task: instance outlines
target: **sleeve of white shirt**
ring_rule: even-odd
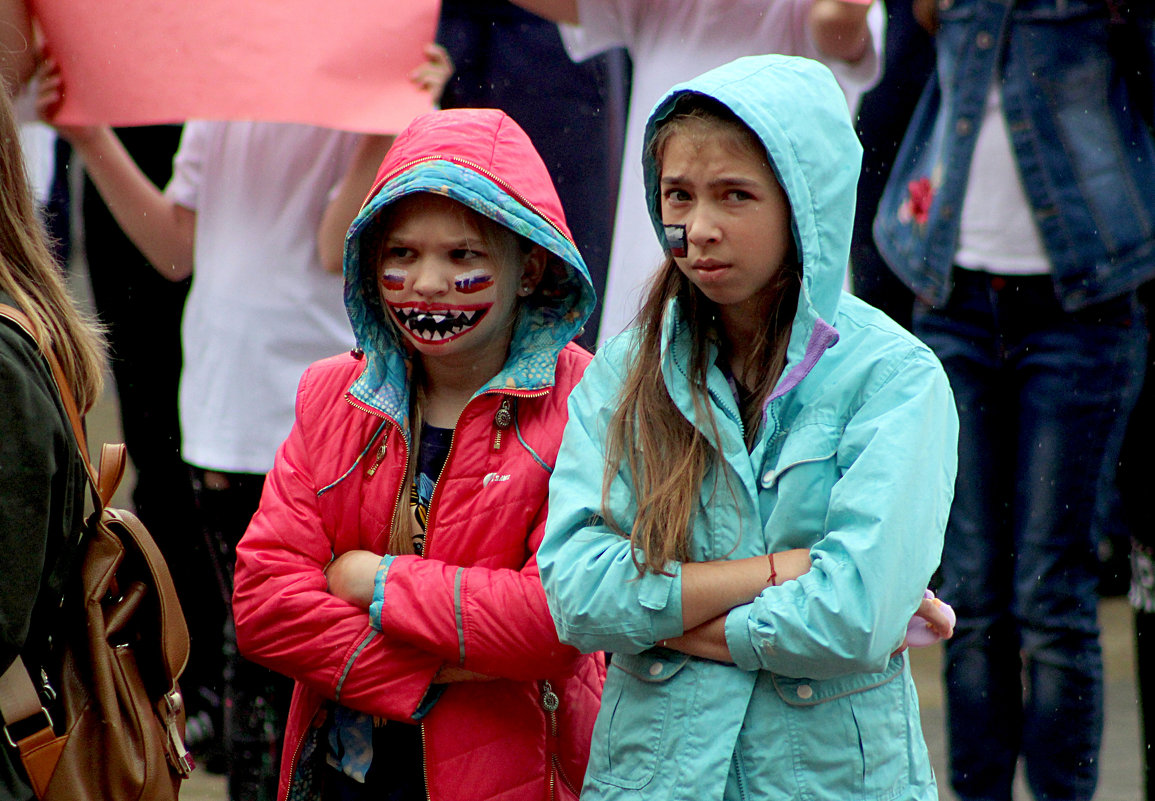
[[[203,173],[208,128],[205,123],[198,121],[189,121],[184,126],[178,150],[174,158],[172,175],[164,193],[167,198],[176,204],[195,211],[197,207],[197,199]]]
[[[562,24],[558,26],[562,41],[567,53],[573,61],[580,62],[612,48],[630,46],[634,27],[630,13],[644,13],[631,8],[639,3],[634,0],[577,0],[579,25]]]

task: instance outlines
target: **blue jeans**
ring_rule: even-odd
[[[1143,380],[1147,332],[1144,311],[1133,293],[1074,312],[1062,311],[1049,276],[1010,278],[955,268],[953,290],[946,307],[916,306],[913,331],[936,351],[949,377],[960,416],[959,469],[943,554],[941,595],[960,616],[955,635],[947,644],[945,669],[951,782],[963,801],[1010,801],[1017,758],[1025,757],[1028,782],[1036,799],[1091,799],[1096,785],[1102,728],[1102,663],[1097,618],[1099,516],[1095,511],[1103,490],[1111,484],[1126,423]]]

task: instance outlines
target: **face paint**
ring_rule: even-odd
[[[454,280],[457,291],[463,294],[472,294],[490,288],[494,283],[494,276],[484,269],[477,269],[456,276]]]
[[[401,271],[389,270],[382,270],[380,277],[380,283],[383,289],[389,291],[400,291],[404,289],[405,277],[405,273]]]
[[[482,320],[494,303],[487,303],[468,305],[431,304],[423,303],[389,303],[388,307],[397,323],[416,339],[427,344],[439,344],[454,340],[474,327]]]
[[[669,250],[671,256],[678,258],[682,258],[686,256],[686,226],[682,224],[665,224],[663,226],[667,249]]]

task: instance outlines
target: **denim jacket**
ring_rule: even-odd
[[[1155,141],[1133,110],[1120,70],[1109,51],[1109,13],[1106,0],[940,0],[936,75],[932,75],[902,144],[874,223],[875,239],[884,258],[921,299],[942,306],[951,293],[951,273],[972,155],[991,81],[1001,79],[1003,108],[1020,177],[1051,264],[1057,294],[1066,310],[1075,310],[1128,292],[1155,275]],[[1144,44],[1151,45],[1150,26],[1141,20]]]

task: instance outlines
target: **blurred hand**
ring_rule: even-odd
[[[466,682],[476,682],[493,681],[497,678],[464,669],[460,667],[445,665],[438,672],[433,679],[433,683],[438,684]]]
[[[913,0],[912,11],[916,20],[926,31],[932,35],[937,33],[938,25],[937,0]]]
[[[37,97],[36,106],[38,117],[44,122],[53,126],[60,136],[75,146],[79,146],[90,140],[94,139],[104,126],[73,126],[57,124],[54,119],[64,98],[65,88],[61,72],[57,63],[50,57],[44,57],[36,72]]]
[[[435,43],[425,45],[424,52],[427,60],[410,74],[410,80],[420,89],[430,94],[434,101],[439,99],[445,86],[455,69],[448,52],[441,46]]]

